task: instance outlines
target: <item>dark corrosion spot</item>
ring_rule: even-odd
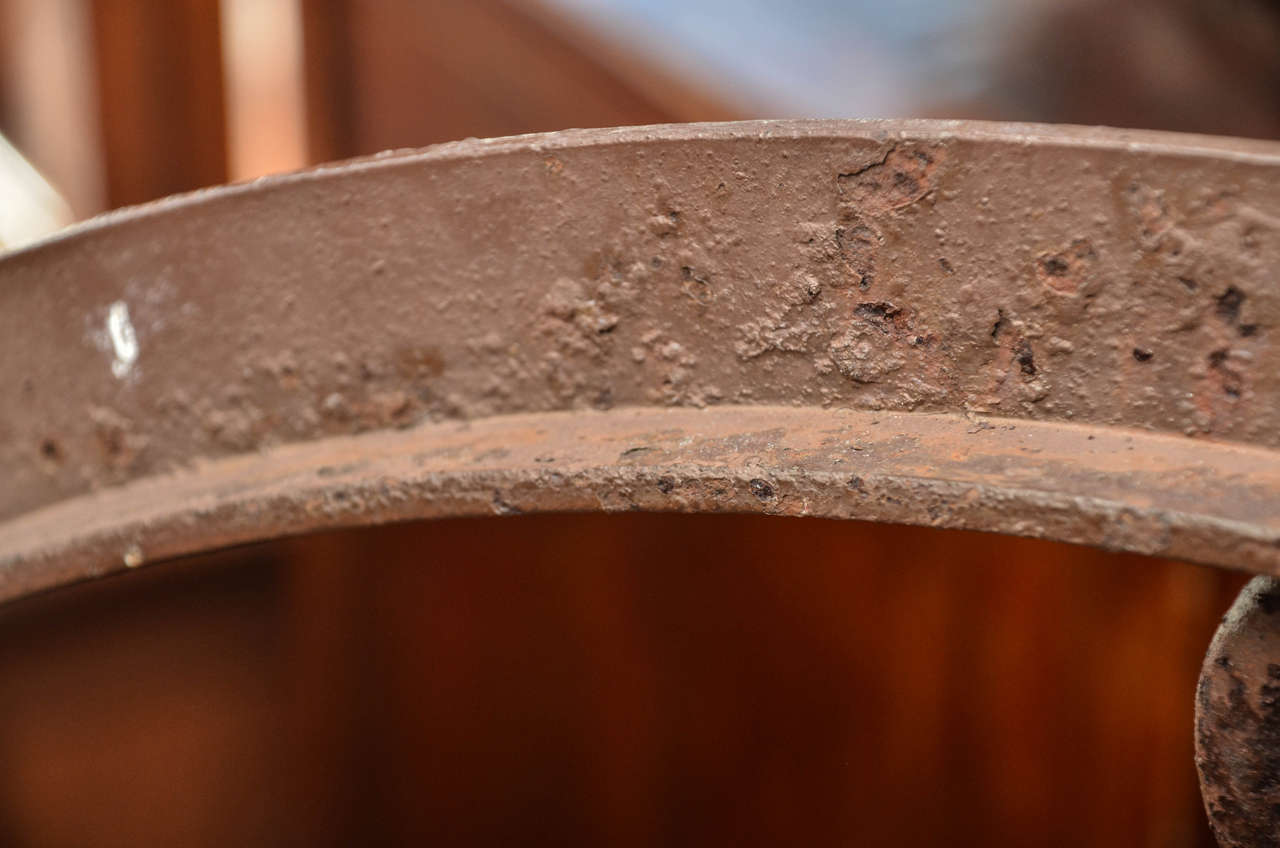
[[[62,452],[58,443],[54,440],[50,438],[42,441],[40,445],[40,453],[46,459],[55,462],[61,461],[62,456]]]
[[[856,475],[849,478],[848,483],[849,488],[854,489],[854,490],[865,494],[866,490],[862,478]]]
[[[1209,367],[1217,372],[1220,378],[1223,392],[1229,397],[1234,398],[1240,397],[1243,389],[1243,377],[1229,364],[1230,350],[1225,348],[1212,351],[1207,358]]]
[[[889,302],[865,302],[857,305],[854,312],[864,317],[870,317],[882,319],[890,318],[899,313],[899,309]]]
[[[1177,281],[1189,291],[1196,291],[1198,288],[1198,282],[1192,278],[1184,276],[1179,276]]]
[[[1151,360],[1154,354],[1151,350],[1142,348],[1135,347],[1132,351],[1132,354],[1135,360],[1139,362],[1147,362]]]
[[[1030,344],[1027,340],[1023,339],[1015,351],[1015,358],[1018,363],[1023,374],[1029,376],[1034,376],[1038,370],[1034,360],[1034,355]]]
[[[1256,601],[1258,606],[1265,614],[1270,615],[1274,614],[1280,607],[1280,595],[1274,590],[1257,594]]]
[[[755,478],[749,481],[749,486],[751,493],[764,502],[771,499],[776,495],[773,488],[767,481],[757,478]]]
[[[1070,269],[1070,265],[1066,258],[1059,254],[1054,254],[1041,259],[1041,267],[1047,275],[1057,277],[1065,276]]]
[[[943,271],[949,274],[955,274],[954,268],[947,258],[941,257],[938,261],[940,266]]]
[[[1257,334],[1259,328],[1257,324],[1241,324],[1238,329],[1241,337],[1251,337]]]
[[[658,479],[657,484],[658,489],[664,494],[668,494],[674,490],[676,484],[673,478],[665,476]]]
[[[1238,322],[1241,308],[1246,298],[1243,292],[1234,286],[1230,286],[1221,294],[1216,297],[1216,312],[1219,318],[1230,325]]]
[[[998,339],[1005,322],[1005,314],[1003,309],[998,309],[998,316],[992,327],[990,335],[993,340]]]
[[[854,310],[855,315],[872,322],[882,325],[891,320],[902,311],[891,302],[864,302],[858,304]]]
[[[1215,659],[1215,664],[1224,669],[1230,669],[1232,665],[1230,657],[1224,654]]]

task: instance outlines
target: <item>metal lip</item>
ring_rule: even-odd
[[[1015,145],[1121,150],[1126,152],[1223,158],[1235,161],[1280,166],[1280,141],[1100,126],[928,118],[786,118],[598,128],[576,128],[491,138],[469,138],[417,148],[398,148],[249,181],[208,187],[106,212],[68,226],[44,238],[0,254],[0,274],[4,261],[74,240],[104,228],[264,190],[329,176],[439,161],[565,149],[749,138],[768,138],[945,140],[959,138]]]
[[[211,462],[70,499],[0,524],[0,601],[190,553],[314,530],[453,516],[497,516],[531,512],[632,511],[731,512],[862,520],[980,530],[1091,545],[1269,573],[1280,572],[1280,517],[1267,506],[1280,501],[1280,457],[1273,451],[1117,428],[937,414],[740,406],[702,409],[629,409],[513,415],[316,440]]]

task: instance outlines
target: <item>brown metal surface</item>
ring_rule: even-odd
[[[1214,833],[1223,848],[1263,848],[1280,844],[1280,581],[1262,575],[1249,582],[1227,614],[1207,653],[1198,690],[1196,709],[1196,760],[1206,807]]]
[[[757,510],[936,524],[1084,542],[1266,572],[1280,571],[1280,521],[1270,508],[1280,490],[1280,349],[1272,343],[1280,312],[1273,276],[1280,263],[1280,144],[1103,130],[936,122],[759,122],[589,131],[448,144],[190,195],[106,216],[0,262],[0,597],[14,596],[171,555],[321,527],[425,516],[575,509]]]

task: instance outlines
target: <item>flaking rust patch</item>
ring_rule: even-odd
[[[879,217],[905,208],[921,200],[935,188],[937,170],[941,159],[939,148],[901,143],[889,148],[881,159],[850,172],[837,174],[841,212],[845,218]]]

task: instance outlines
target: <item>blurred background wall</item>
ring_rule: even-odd
[[[1192,770],[1191,699],[1202,651],[1241,579],[1203,568],[1026,540],[824,521],[715,516],[549,516],[435,523],[325,534],[194,559],[0,608],[0,845],[396,844],[427,837],[450,844],[800,842],[912,845],[1209,845]],[[1071,122],[1280,137],[1280,5],[1272,0],[683,0],[0,0],[0,130],[33,166],[0,200],[27,232],[166,194],[396,147],[568,127],[782,116],[934,116]]]

